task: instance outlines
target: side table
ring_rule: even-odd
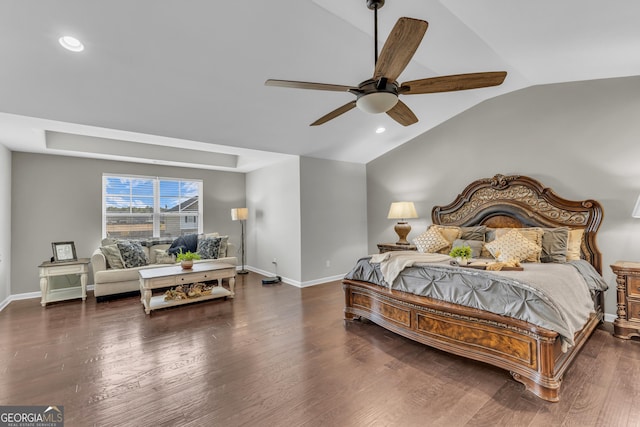
[[[82,298],[83,301],[86,300],[86,290],[90,259],[88,258],[81,258],[76,261],[54,262],[46,261],[39,265],[40,286],[42,295],[41,304],[44,308],[48,302],[60,301],[78,298]],[[67,275],[80,275],[80,286],[73,286],[56,289],[52,289],[50,285],[50,278],[57,276],[64,276]]]
[[[377,245],[379,253],[383,253],[391,251],[417,251],[417,247],[414,244],[404,245],[393,243],[378,243]]]
[[[614,335],[619,338],[629,339],[633,336],[640,337],[640,262],[618,261],[610,267],[616,275],[617,293],[617,317],[613,323],[614,329]]]

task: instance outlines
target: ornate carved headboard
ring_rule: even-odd
[[[504,227],[559,227],[564,226],[574,229],[585,229],[581,246],[581,256],[595,267],[598,272],[602,273],[602,257],[596,243],[596,235],[603,217],[603,211],[601,206],[596,200],[573,201],[562,198],[536,180],[529,177],[514,175],[506,176],[498,174],[491,178],[480,179],[467,186],[450,205],[437,206],[432,209],[432,220],[434,224],[463,226],[484,225],[495,228]]]

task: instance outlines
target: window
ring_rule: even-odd
[[[103,179],[103,237],[122,238],[174,237],[185,234],[194,233],[202,233],[202,181],[152,177],[132,176],[118,176],[104,174]]]

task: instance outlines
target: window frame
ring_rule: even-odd
[[[164,217],[177,217],[181,222],[183,217],[194,216],[195,211],[189,211],[173,213],[162,212],[160,206],[160,200],[162,196],[160,193],[160,181],[187,182],[198,183],[198,201],[197,222],[197,234],[203,234],[203,228],[204,205],[203,200],[203,181],[199,179],[168,177],[150,176],[127,174],[107,173],[103,173],[102,178],[102,238],[107,238],[107,217],[122,216],[132,217],[133,216],[152,216],[152,235],[147,238],[160,238],[161,219]],[[109,178],[113,178],[135,180],[145,180],[152,181],[153,185],[153,212],[149,213],[134,213],[132,212],[119,214],[117,213],[107,214],[107,197],[113,194],[107,194],[107,183]],[[131,191],[129,197],[132,197]]]

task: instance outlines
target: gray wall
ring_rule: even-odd
[[[11,293],[16,294],[39,291],[37,264],[52,257],[51,242],[60,241],[74,241],[78,257],[89,257],[101,240],[102,173],[108,173],[199,179],[203,180],[204,232],[217,232],[230,235],[230,241],[239,247],[240,230],[230,218],[230,209],[245,205],[245,173],[225,172],[90,159],[18,152],[13,152],[11,172],[12,257],[11,262]]]
[[[344,274],[352,268],[358,258],[367,253],[366,194],[366,165],[302,157],[300,164],[300,171],[302,259],[302,282],[311,281]]]
[[[394,241],[393,221],[385,219],[390,203],[399,199],[415,201],[420,219],[411,221],[413,229],[409,237],[413,238],[429,224],[432,206],[450,203],[469,182],[498,173],[527,175],[539,180],[565,198],[578,199],[594,198],[603,204],[605,214],[598,240],[599,247],[603,254],[603,274],[610,287],[606,296],[606,312],[614,315],[616,311],[615,281],[609,265],[617,260],[640,260],[640,219],[631,218],[631,212],[640,191],[640,127],[640,76],[532,87],[486,101],[368,164],[367,169],[368,223],[369,250],[374,252],[376,242]]]
[[[247,264],[272,276],[275,272],[275,267],[272,263],[273,259],[277,259],[277,273],[290,283],[299,285],[301,281],[301,237],[300,214],[300,161],[297,156],[272,166],[248,173],[246,180],[246,195],[249,212],[247,244]]]
[[[11,164],[12,153],[0,143],[0,306],[9,296],[11,292],[10,277],[11,270],[10,266],[11,260]]]

